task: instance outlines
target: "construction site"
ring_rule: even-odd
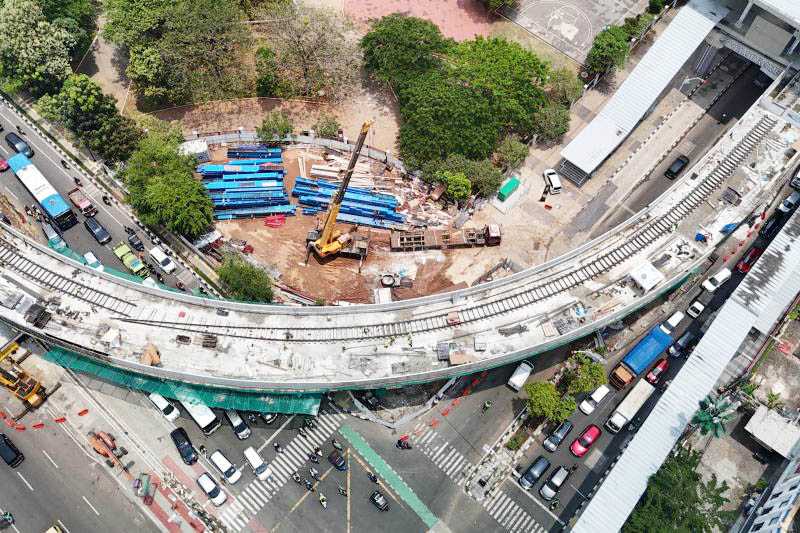
[[[203,145],[197,170],[214,204],[217,232],[199,241],[197,246],[216,262],[221,262],[226,253],[241,252],[251,263],[269,271],[279,289],[277,300],[310,304],[384,303],[465,287],[487,279],[487,272],[506,271],[501,249],[502,227],[493,223],[476,227],[469,220],[473,207],[460,208],[443,200],[443,187],[434,187],[396,168],[366,158],[312,145],[296,145],[284,148],[259,145],[228,146],[211,144]],[[313,242],[323,237],[329,250],[314,249]],[[470,267],[460,271],[460,263]]]

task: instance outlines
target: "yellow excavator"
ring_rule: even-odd
[[[331,200],[325,220],[321,229],[317,228],[309,232],[306,239],[308,251],[306,261],[312,251],[320,260],[341,254],[357,258],[361,261],[367,256],[369,240],[368,236],[356,234],[357,227],[353,227],[350,232],[343,233],[336,228],[336,221],[349,183],[369,129],[373,121],[366,121],[362,126],[360,133],[347,168],[342,178],[341,185]]]
[[[30,353],[26,349],[21,356],[15,360],[18,350],[22,349],[22,343],[29,337],[23,333],[13,339],[0,348],[0,385],[11,391],[14,396],[22,402],[26,409],[39,407],[46,398],[46,391],[40,382],[26,372],[20,365]]]

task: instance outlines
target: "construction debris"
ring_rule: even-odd
[[[469,228],[458,230],[420,230],[404,232],[391,232],[391,250],[405,252],[438,249],[460,248],[478,246],[490,246],[499,245],[501,241],[501,234],[500,227],[494,223],[481,229]]]

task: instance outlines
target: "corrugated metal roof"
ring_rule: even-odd
[[[683,8],[638,64],[601,111],[561,152],[561,156],[588,174],[592,172],[610,155],[635,127],[682,66],[715,25],[727,14],[728,9],[719,5],[713,0],[694,0]]]
[[[711,391],[726,366],[753,326],[766,334],[800,291],[800,245],[796,242],[800,236],[800,212],[796,212],[725,304],[681,370],[661,397],[617,463],[578,518],[573,531],[581,533],[611,532],[619,530],[645,490],[649,476],[655,473],[672,449],[698,407],[698,403]]]

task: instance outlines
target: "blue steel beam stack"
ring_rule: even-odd
[[[196,170],[202,176],[204,184],[213,204],[215,218],[219,220],[256,217],[277,214],[294,215],[296,207],[290,204],[284,185],[285,171],[282,166],[281,148],[255,145],[228,149],[228,157],[235,158],[224,164],[215,164],[205,163],[198,166]]]
[[[387,229],[396,228],[405,222],[405,216],[396,212],[399,205],[398,200],[392,195],[376,193],[364,188],[348,187],[336,221]],[[311,180],[297,176],[291,196],[297,197],[303,208],[303,214],[315,214],[327,209],[333,197],[338,189],[338,185],[321,179]]]

